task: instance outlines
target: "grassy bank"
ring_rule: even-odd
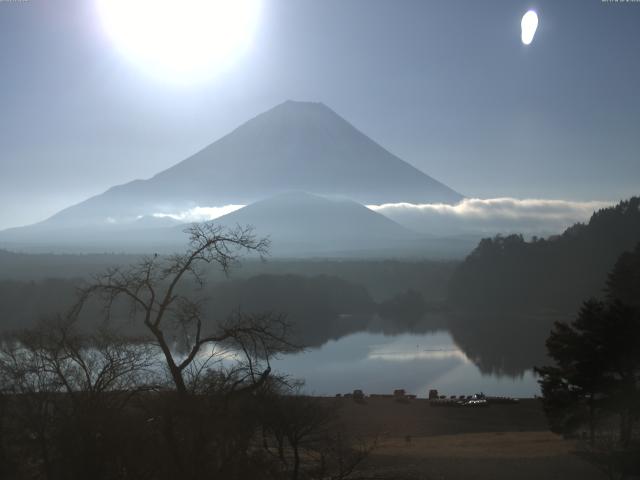
[[[605,478],[596,469],[573,454],[576,444],[549,432],[540,402],[534,399],[526,399],[511,405],[495,405],[479,408],[430,408],[428,400],[415,399],[403,404],[390,398],[367,398],[362,404],[350,399],[326,400],[340,404],[340,416],[348,430],[378,443],[367,463],[372,473],[390,475],[398,478],[449,479],[593,479]]]

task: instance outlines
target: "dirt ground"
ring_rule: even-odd
[[[393,478],[448,480],[465,479],[477,480],[502,479],[564,479],[597,480],[605,478],[599,471],[572,453],[576,447],[574,442],[565,440],[549,431],[540,403],[533,399],[510,405],[491,405],[487,407],[430,407],[427,400],[417,399],[402,404],[390,398],[367,398],[363,404],[347,398],[333,400],[340,406],[341,418],[348,430],[359,436],[377,440],[377,447],[367,462],[373,475],[384,474]]]

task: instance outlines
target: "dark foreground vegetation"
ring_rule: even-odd
[[[136,343],[105,330],[91,335],[79,334],[72,324],[46,325],[3,342],[0,365],[3,389],[0,399],[0,477],[4,479],[52,479],[275,478],[343,478],[352,473],[368,453],[370,446],[348,436],[338,423],[335,406],[296,394],[295,386],[272,374],[266,366],[267,354],[256,350],[225,366],[211,364],[205,371],[185,370],[183,390],[156,370],[160,367],[157,349],[145,343]],[[257,342],[265,337],[253,333],[248,337]],[[250,352],[254,341],[249,341],[242,346]]]
[[[199,287],[204,287],[203,265],[214,264],[227,272],[242,251],[265,252],[269,242],[254,237],[249,229],[225,230],[206,224],[191,228],[189,251],[168,258],[148,257],[129,267],[109,269],[79,290],[79,301],[67,315],[41,322],[38,327],[3,336],[0,351],[0,473],[2,478],[84,479],[267,478],[352,478],[371,446],[351,438],[338,426],[334,407],[297,394],[296,383],[271,371],[270,360],[274,355],[299,349],[289,339],[286,319],[273,313],[245,314],[238,312],[219,324],[207,322]],[[91,300],[101,303],[106,316],[99,328],[82,328],[83,309]],[[122,334],[122,326],[115,320],[126,311],[127,321],[139,324],[141,335]],[[182,288],[189,278],[189,289]]]

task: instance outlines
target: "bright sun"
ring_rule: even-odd
[[[107,32],[119,49],[134,63],[154,75],[170,82],[192,83],[209,79],[228,68],[250,44],[257,25],[260,8],[260,0],[97,0],[98,11]]]

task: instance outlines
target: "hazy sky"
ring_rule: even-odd
[[[599,0],[550,1],[264,0],[257,32],[250,50],[228,72],[209,82],[189,87],[168,84],[150,76],[122,56],[105,33],[92,0],[0,1],[0,228],[33,222],[113,185],[147,177],[185,158],[255,115],[287,99],[322,101],[392,152],[465,195],[487,198],[503,196],[587,200],[617,200],[640,191],[640,3],[603,2]],[[541,24],[531,46],[520,42],[520,18],[529,7],[537,10]]]

